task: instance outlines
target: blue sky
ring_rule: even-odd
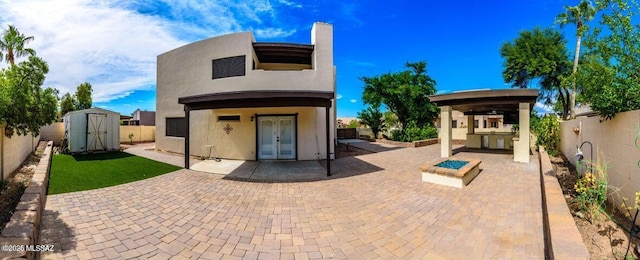
[[[328,22],[334,25],[334,60],[337,70],[338,117],[354,117],[364,107],[361,99],[363,84],[358,78],[403,70],[405,62],[426,60],[428,74],[437,82],[436,89],[441,93],[472,89],[493,89],[508,88],[501,76],[503,61],[499,54],[499,48],[504,42],[514,40],[520,31],[539,27],[552,27],[556,15],[562,11],[564,5],[576,5],[578,0],[458,1],[435,0],[431,1],[347,1],[331,0],[309,1],[279,0],[239,0],[219,1],[173,0],[160,1],[144,0],[131,1],[115,0],[20,1],[0,0],[0,23],[4,29],[9,24],[15,25],[22,33],[36,37],[29,46],[49,63],[50,69],[45,85],[59,89],[62,94],[72,91],[84,81],[93,84],[94,105],[129,115],[136,109],[155,110],[155,63],[157,55],[191,42],[233,32],[253,31],[257,41],[310,43],[310,26],[316,21]],[[562,30],[569,43],[567,49],[573,51],[575,29],[568,27]]]

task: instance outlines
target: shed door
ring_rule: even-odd
[[[106,115],[100,114],[87,114],[87,151],[102,151],[106,150]]]

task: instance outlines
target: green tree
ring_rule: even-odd
[[[67,114],[69,112],[74,111],[76,110],[75,106],[75,102],[73,97],[70,93],[66,93],[62,98],[60,104],[60,114],[63,116]]]
[[[582,97],[590,106],[593,110],[598,112],[602,120],[608,120],[614,118],[616,113],[640,108],[640,25],[637,20],[640,12],[640,7],[636,1],[629,2],[622,0],[600,0],[596,5],[601,14],[600,24],[586,34],[584,44],[587,50],[581,63],[580,68],[575,78],[578,84],[582,89]]]
[[[556,155],[558,150],[558,146],[560,143],[560,125],[558,120],[555,115],[550,115],[541,118],[536,122],[535,126],[535,130],[537,137],[537,141],[536,145],[541,145],[545,147],[551,155]]]
[[[357,120],[352,120],[347,124],[346,128],[358,128],[360,126],[360,122]]]
[[[373,135],[373,139],[378,138],[378,133],[386,128],[385,124],[383,120],[383,113],[379,109],[379,107],[370,106],[358,113],[358,117],[362,123],[368,126],[372,129]]]
[[[7,30],[5,30],[3,34],[0,38],[0,58],[1,60],[4,56],[4,60],[13,66],[16,58],[29,55],[35,55],[35,50],[31,49],[24,46],[35,38],[32,36],[26,36],[18,31],[13,25],[9,25]]]
[[[592,5],[590,0],[581,0],[579,4],[575,6],[564,6],[565,11],[556,17],[556,23],[560,25],[561,27],[570,24],[576,24],[576,46],[572,71],[575,75],[578,67],[581,45],[581,38],[588,29],[585,23],[593,20],[596,14],[596,8]],[[576,89],[576,80],[573,79],[570,98],[570,117],[571,119],[575,118],[575,104],[577,87]]]
[[[22,62],[13,65],[6,69],[0,70],[0,92],[2,95],[0,107],[0,124],[8,129],[14,130],[20,135],[24,135],[29,133],[38,134],[40,127],[48,124],[54,121],[57,110],[57,90],[48,88],[43,90],[41,87],[44,83],[45,75],[48,71],[48,66],[45,61],[35,56],[30,56],[27,61]],[[11,130],[9,137],[14,133]]]
[[[91,108],[92,106],[92,98],[91,96],[92,92],[92,88],[91,84],[85,82],[81,84],[80,84],[77,88],[75,96],[76,98],[76,104],[75,106],[77,110],[81,110]]]
[[[387,129],[394,128],[392,129],[396,129],[400,128],[398,118],[393,112],[389,111],[385,111],[383,114],[383,119]]]
[[[518,37],[512,42],[507,42],[503,44],[500,50],[500,54],[504,59],[504,69],[502,73],[505,82],[512,84],[512,87],[528,88],[532,81],[535,79],[539,80],[540,90],[540,100],[546,104],[561,103],[565,115],[569,115],[570,99],[570,92],[563,80],[570,76],[570,63],[565,46],[567,42],[559,32],[550,28],[542,29],[536,27],[530,31],[521,31]]]
[[[372,106],[377,107],[383,104],[392,112],[396,115],[401,126],[404,129],[410,121],[415,122],[416,126],[420,128],[427,126],[433,126],[433,122],[437,118],[439,111],[438,107],[433,103],[429,101],[428,97],[436,93],[435,82],[432,78],[427,75],[426,66],[426,62],[422,61],[414,63],[406,63],[407,70],[395,73],[388,73],[372,77],[362,77],[361,79],[365,84],[363,96],[364,103]]]

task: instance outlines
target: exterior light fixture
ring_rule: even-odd
[[[578,146],[577,145],[577,150],[575,156],[576,161],[579,162],[583,160],[584,158],[584,156],[582,152]]]

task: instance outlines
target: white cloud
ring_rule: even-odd
[[[546,111],[544,112],[549,112],[553,111],[553,107],[550,105],[546,105],[540,102],[536,102],[534,106],[541,110]]]
[[[350,103],[355,103],[358,101],[356,99],[352,99],[351,98]]]
[[[58,88],[63,93],[74,91],[77,86],[85,81],[92,84],[94,91],[93,98],[95,102],[105,102],[132,92],[137,89],[149,89],[155,82],[155,64],[157,55],[185,43],[168,34],[166,27],[158,20],[126,10],[89,3],[85,1],[13,1],[4,4],[0,11],[4,24],[12,23],[23,33],[36,38],[29,46],[36,50],[38,55],[48,62],[50,68],[45,85]]]
[[[5,29],[8,24],[14,24],[23,34],[36,37],[28,46],[36,50],[38,55],[48,62],[50,69],[44,86],[57,88],[61,93],[74,92],[79,83],[88,82],[93,85],[93,102],[105,102],[127,96],[137,90],[148,90],[154,87],[156,79],[156,56],[193,41],[233,32],[245,31],[255,28],[256,38],[286,37],[295,33],[297,29],[277,28],[278,22],[270,22],[268,27],[264,25],[265,21],[277,20],[276,10],[269,0],[255,0],[251,1],[233,0],[224,2],[188,0],[167,0],[162,2],[151,0],[75,0],[59,1],[37,0],[22,1],[0,0],[0,29]],[[296,7],[293,2],[281,1],[280,5]]]
[[[273,38],[281,38],[289,36],[294,34],[297,31],[294,29],[288,30],[284,30],[280,28],[268,28],[264,29],[258,29],[254,30],[254,33],[257,38],[264,38],[268,39]]]
[[[287,6],[290,6],[298,8],[302,8],[303,6],[300,4],[296,3],[292,1],[283,0],[279,0],[279,3]]]
[[[342,99],[343,96],[341,94],[337,94],[336,97],[337,101],[338,100]]]

